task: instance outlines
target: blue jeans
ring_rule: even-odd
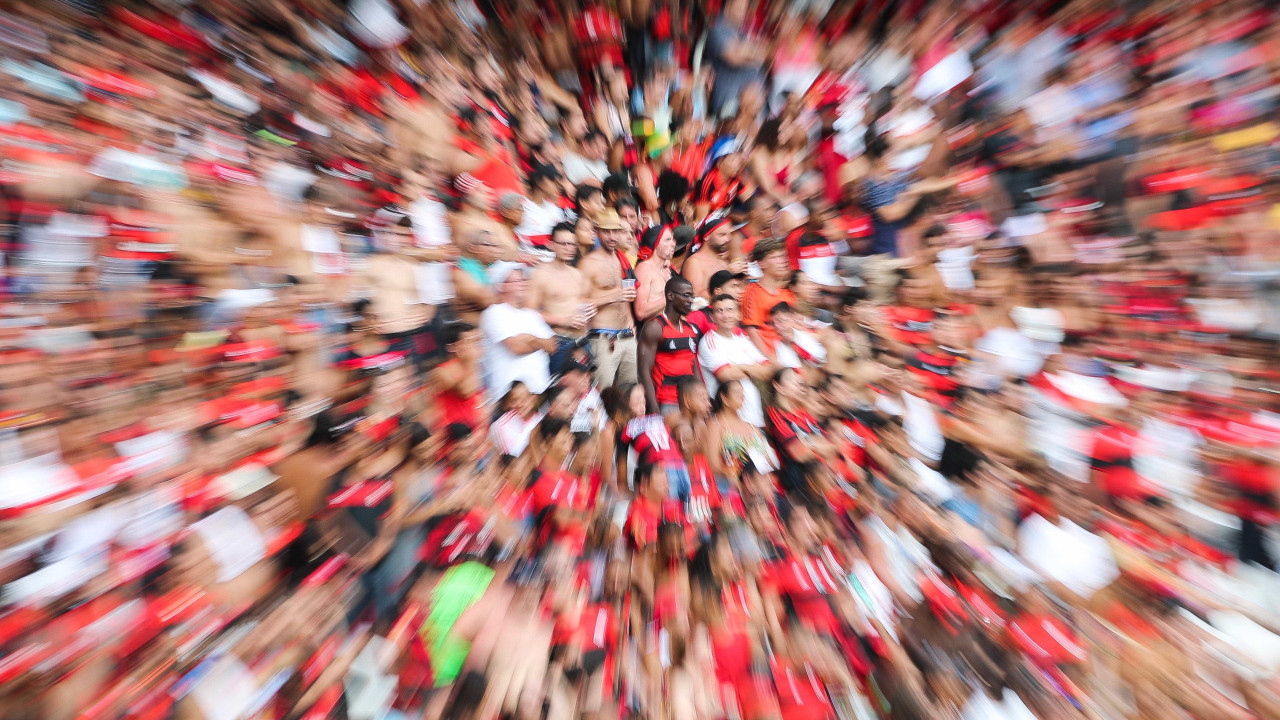
[[[669,495],[684,502],[690,497],[692,487],[689,472],[683,462],[672,462],[665,465],[669,488]]]
[[[353,611],[356,618],[362,610],[371,603],[379,620],[394,621],[400,600],[408,589],[406,581],[417,565],[417,553],[425,537],[421,528],[416,527],[402,531],[381,561],[368,570],[360,579],[366,595]]]
[[[563,336],[557,336],[558,346],[556,352],[549,358],[549,370],[552,375],[557,375],[561,373],[565,365],[576,355],[586,360],[585,364],[591,364],[591,353],[585,341],[581,345],[576,339]]]
[[[983,527],[983,512],[979,505],[958,492],[954,497],[941,504],[942,508],[955,513],[963,520],[970,525],[979,528]]]

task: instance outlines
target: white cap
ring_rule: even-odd
[[[804,223],[808,221],[809,217],[809,213],[806,207],[802,204],[797,202],[793,202],[784,207],[781,211],[789,214],[796,218],[799,222]]]
[[[1061,343],[1065,337],[1064,320],[1060,311],[1052,308],[1015,307],[1010,314],[1021,333],[1031,340],[1049,343]]]
[[[492,286],[497,286],[507,281],[510,275],[515,271],[519,271],[523,274],[525,270],[525,266],[521,263],[508,261],[499,261],[490,266],[487,271],[487,276]]]

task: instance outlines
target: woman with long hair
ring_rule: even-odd
[[[634,471],[635,460],[630,455],[625,444],[619,442],[622,432],[631,420],[645,415],[645,400],[643,388],[637,383],[623,383],[605,389],[600,395],[607,414],[605,427],[601,434],[600,456],[604,463],[603,471],[607,474],[603,483],[616,489],[621,485],[628,485]]]
[[[741,382],[725,382],[718,387],[713,405],[713,414],[707,428],[707,441],[708,455],[713,473],[726,487],[721,488],[722,492],[739,484],[743,468],[749,464],[762,471],[768,471],[777,466],[777,458],[760,428],[745,421],[739,415],[745,396]]]
[[[786,206],[795,200],[790,187],[791,182],[801,175],[803,160],[797,150],[797,141],[804,141],[803,135],[798,135],[796,125],[781,118],[772,118],[762,123],[756,135],[749,163],[750,174],[762,193],[782,206]]]

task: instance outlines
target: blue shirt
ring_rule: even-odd
[[[889,254],[897,257],[898,252],[896,240],[897,233],[906,221],[883,221],[877,212],[880,208],[893,204],[908,187],[905,173],[880,180],[869,179],[864,182],[862,199],[865,207],[872,212],[872,239],[868,254]]]

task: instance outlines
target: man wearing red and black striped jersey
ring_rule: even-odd
[[[682,277],[676,276],[667,281],[665,286],[666,306],[664,312],[646,322],[641,332],[638,350],[639,374],[650,412],[678,412],[678,384],[685,379],[697,379],[696,345],[700,334],[697,328],[686,320],[695,296],[692,285]]]

